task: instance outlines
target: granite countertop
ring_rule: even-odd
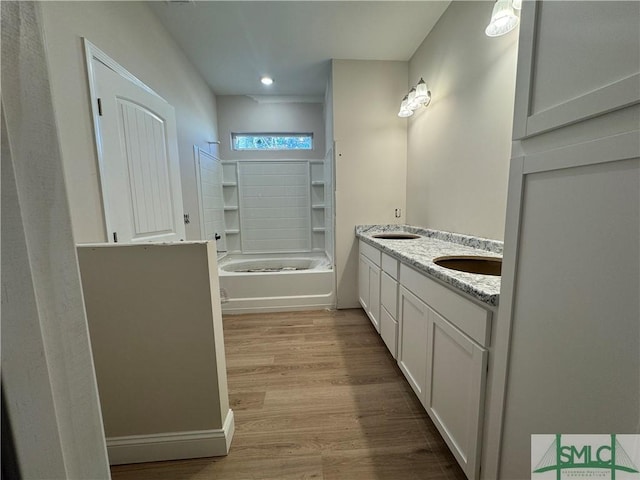
[[[501,277],[495,276],[462,272],[438,266],[432,261],[438,257],[452,255],[476,255],[501,258],[502,254],[503,243],[499,241],[405,225],[358,225],[356,229],[356,236],[363,241],[379,249],[404,263],[429,276],[437,279],[492,307],[498,306]],[[409,240],[385,239],[373,238],[372,235],[386,232],[404,232],[418,234],[423,238]]]

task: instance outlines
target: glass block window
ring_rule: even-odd
[[[282,133],[278,134],[270,133],[232,133],[232,140],[233,150],[242,151],[287,150],[313,150],[313,134],[309,133]]]

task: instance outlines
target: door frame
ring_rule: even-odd
[[[112,213],[106,193],[109,190],[103,187],[106,180],[105,169],[105,161],[102,150],[102,145],[103,141],[99,126],[99,119],[100,115],[97,100],[96,75],[93,62],[96,61],[101,63],[128,81],[167,104],[169,103],[156,92],[119,64],[103,51],[92,43],[86,37],[82,37],[84,48],[90,99],[91,116],[93,121],[93,127],[95,142],[95,147],[98,164],[99,187],[101,196],[104,218],[104,224],[108,243],[113,243],[113,239],[109,237],[109,232],[115,231],[112,227],[111,215]]]
[[[201,148],[197,145],[193,145],[194,154],[194,158],[196,174],[196,180],[198,200],[199,223],[200,233],[200,239],[207,241],[212,239],[206,239],[206,233],[204,213],[201,165],[201,152],[209,156],[216,160],[220,165],[221,170],[222,168],[222,160],[215,155]],[[225,250],[216,250],[220,252],[229,250],[226,244],[226,225],[220,235],[223,236],[224,240]],[[223,204],[221,207],[223,210],[223,221],[225,221],[224,216],[224,196],[223,198]]]

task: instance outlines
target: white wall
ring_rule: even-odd
[[[75,241],[79,243],[106,241],[102,204],[84,55],[81,37],[85,37],[175,106],[184,208],[191,216],[191,224],[186,226],[187,239],[197,239],[200,235],[196,177],[193,144],[209,150],[207,141],[217,140],[217,126],[215,96],[148,7],[140,2],[40,2],[42,12],[55,113],[58,124]]]
[[[172,244],[79,246],[78,254],[98,384],[111,463],[124,463],[227,454],[225,440],[222,429],[229,412],[225,354],[215,246],[215,242],[182,242]],[[183,448],[179,441],[169,442],[161,434],[197,433],[203,438],[190,438],[191,446]],[[115,447],[114,437],[129,437],[130,444]]]
[[[354,229],[357,224],[377,224],[400,223],[405,220],[394,218],[394,208],[405,209],[406,158],[407,150],[406,120],[397,116],[400,101],[407,92],[407,62],[332,60],[332,71],[335,153],[336,192],[335,199],[336,222],[335,235],[336,247],[335,254],[337,281],[337,308],[358,307],[357,289],[358,249]]]
[[[515,77],[518,31],[514,31],[502,37],[492,38],[485,35],[484,30],[489,21],[494,2],[456,2],[452,3],[409,61],[409,83],[414,86],[423,76],[433,94],[430,107],[419,109],[408,121],[407,211],[407,223],[443,230],[499,239],[503,239],[515,85]]]
[[[259,159],[323,159],[325,154],[325,130],[322,103],[293,103],[289,102],[275,103],[270,102],[266,103],[257,101],[248,96],[218,96],[217,101],[217,106],[220,137],[220,155],[223,160]],[[232,132],[262,132],[266,133],[291,132],[313,132],[314,149],[310,151],[286,151],[242,152],[234,151],[231,147],[231,136]]]
[[[13,433],[18,465],[23,479],[49,478],[110,479],[99,402],[67,199],[41,31],[33,2],[1,2],[2,34],[2,221],[1,257],[2,261],[2,390]]]
[[[244,162],[239,165],[239,186],[241,190],[240,206],[241,210],[240,215],[242,242],[242,252],[247,253],[295,252],[311,250],[311,217],[309,163],[304,161],[258,162]]]

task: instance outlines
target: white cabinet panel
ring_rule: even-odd
[[[370,300],[368,312],[370,320],[378,332],[380,332],[380,320],[379,322],[380,314],[380,269],[371,263],[369,270],[369,296]]]
[[[393,279],[398,280],[399,276],[399,261],[387,254],[382,253],[381,264],[383,271],[390,275]]]
[[[397,282],[385,272],[381,272],[381,305],[384,306],[394,319],[397,318],[397,308],[398,286]]]
[[[548,1],[524,2],[520,35],[514,128],[514,139],[519,139],[564,126],[637,103],[640,99],[640,43],[638,39],[638,26],[640,22],[640,2],[560,2]]]
[[[397,358],[397,336],[398,324],[397,319],[398,287],[398,283],[387,272],[381,271],[381,284],[380,333],[384,341],[394,358]],[[383,266],[384,264],[384,257],[387,256],[383,254]]]
[[[380,267],[381,263],[381,251],[372,246],[360,240],[359,245],[359,250],[360,254],[365,256],[376,266]]]
[[[380,330],[379,320],[380,316],[380,268],[375,265],[364,255],[360,254],[359,259],[359,274],[358,281],[359,301],[374,326],[379,333]]]
[[[361,254],[359,257],[359,270],[358,281],[359,301],[365,311],[369,310],[368,309],[369,301],[369,264],[364,256]]]
[[[395,360],[397,357],[397,345],[398,323],[391,315],[384,306],[381,306],[380,311],[380,334],[387,347]]]
[[[402,264],[400,270],[400,277],[402,285],[468,335],[483,346],[488,346],[490,341],[491,325],[491,312],[456,293],[450,289],[428,278],[423,274],[406,265]]]
[[[427,319],[429,310],[427,305],[403,287],[400,287],[398,361],[399,366],[415,393],[424,405],[425,398],[427,359]]]
[[[519,184],[523,194],[518,196],[519,225],[510,225],[519,232],[517,261],[511,274],[504,279],[506,296],[500,306],[511,326],[509,346],[508,383],[502,430],[501,473],[505,479],[524,475],[531,464],[528,452],[530,433],[588,431],[609,432],[624,431],[639,423],[640,385],[640,334],[638,293],[640,289],[640,135],[638,131],[515,159],[525,174],[511,181]],[[505,341],[497,343],[500,355],[505,356]],[[554,396],[539,395],[541,386]],[[567,415],[567,405],[571,405],[571,414]]]
[[[456,458],[470,480],[478,478],[480,459],[482,420],[484,409],[484,395],[486,376],[487,352],[436,313],[430,310],[427,321],[428,329],[427,335],[428,341],[427,376],[425,399],[425,408]]]

